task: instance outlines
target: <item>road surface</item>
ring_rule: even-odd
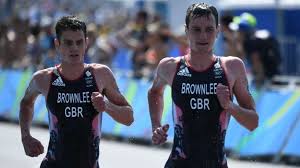
[[[139,145],[102,139],[100,143],[100,164],[101,168],[162,168],[169,155],[170,149],[163,149],[152,147]],[[0,122],[0,133],[2,134],[0,140],[0,162],[1,168],[38,168],[45,154],[41,155],[38,157],[32,158],[25,155],[21,141],[19,128],[17,124],[13,124],[5,122]],[[228,163],[230,168],[296,168],[291,166],[260,163],[253,161],[243,161],[228,159]],[[48,140],[49,136],[48,134],[48,130],[44,128],[34,127],[31,130],[31,135],[40,140],[44,146],[45,150],[47,149]]]

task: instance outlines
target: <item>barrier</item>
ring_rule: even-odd
[[[259,126],[255,131],[250,132],[238,124],[236,120],[232,117],[229,125],[225,143],[225,148],[234,154],[241,157],[249,157],[270,156],[279,162],[281,158],[288,156],[300,158],[300,150],[299,146],[300,138],[300,88],[287,86],[281,86],[291,89],[282,89],[274,87],[271,90],[265,89],[258,91],[251,89],[256,102],[256,108],[260,117]],[[151,136],[151,126],[147,100],[147,91],[152,83],[142,80],[131,79],[119,73],[116,73],[116,79],[121,92],[123,93],[133,108],[135,121],[129,128],[113,121],[111,117],[104,113],[102,121],[102,133],[106,134],[110,134],[127,138],[134,138],[150,140]],[[11,120],[18,121],[19,107],[20,100],[24,93],[32,74],[30,70],[23,71],[7,70],[0,70],[0,117]],[[169,135],[168,141],[171,143],[174,135],[172,116],[172,110],[171,89],[168,87],[165,92],[164,100],[165,104],[162,119],[162,123],[169,123],[171,126],[168,133]],[[48,115],[44,98],[40,95],[36,101],[34,108],[34,115],[33,122],[37,123],[48,124]]]

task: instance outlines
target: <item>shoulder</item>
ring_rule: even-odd
[[[230,81],[228,81],[232,86],[236,85],[234,83],[240,79],[244,79],[247,75],[246,76],[246,71],[245,66],[243,62],[240,58],[232,56],[227,56],[229,57],[224,57],[220,58],[223,60],[222,62],[225,72],[226,70],[227,79]]]
[[[173,78],[176,72],[177,66],[180,61],[180,59],[183,57],[178,57],[174,58],[172,57],[168,57],[163,59],[159,62],[157,69],[156,76],[157,79],[161,79],[171,85]]]
[[[245,67],[243,62],[240,58],[233,56],[229,56],[225,57],[221,57],[221,59],[222,67],[224,68],[228,82],[232,89],[235,85],[236,81],[242,81],[238,79],[245,79],[246,75],[246,72]]]
[[[176,57],[166,57],[162,59],[161,59],[159,64],[177,64],[180,60],[182,57],[180,56]]]
[[[159,63],[157,69],[158,67],[158,71],[163,70],[169,70],[176,69],[177,65],[179,62],[181,58],[182,57],[175,57],[177,58],[171,57],[165,57],[167,58],[163,58]]]
[[[49,68],[45,69],[39,70],[34,73],[32,77],[32,81],[33,80],[37,83],[41,83],[45,81],[50,80],[51,75],[53,71],[53,68]]]
[[[111,73],[111,69],[107,66],[103,64],[95,63],[91,63],[93,64],[89,64],[92,68],[95,74],[100,74],[104,75],[108,73]]]
[[[243,61],[239,58],[234,56],[227,56],[225,57],[221,57],[221,60],[226,69],[234,71],[244,69],[245,66]]]
[[[100,80],[104,82],[107,81],[111,81],[109,80],[114,79],[114,76],[112,70],[107,66],[103,64],[95,63],[89,65],[91,66],[96,80]]]
[[[45,69],[39,70],[34,73],[30,82],[29,88],[30,86],[31,90],[36,90],[37,92],[42,93],[43,93],[45,96],[49,87],[49,84],[51,79],[51,75],[53,71],[53,68],[49,68]]]

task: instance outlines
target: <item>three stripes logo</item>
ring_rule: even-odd
[[[178,76],[182,76],[191,77],[192,76],[189,71],[187,67],[183,67],[185,68],[181,68],[178,72],[177,74]]]
[[[61,86],[65,87],[65,83],[62,81],[61,77],[59,77],[51,83],[53,84],[51,85],[57,86]]]

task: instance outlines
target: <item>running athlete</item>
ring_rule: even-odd
[[[31,136],[30,131],[30,127],[34,111],[34,103],[38,95],[41,94],[46,98],[46,103],[48,111],[50,137],[47,154],[41,164],[41,168],[98,168],[99,144],[101,133],[100,128],[101,124],[102,112],[106,112],[116,121],[129,126],[133,121],[133,113],[131,107],[119,91],[115,80],[111,71],[107,66],[99,64],[84,64],[84,56],[88,41],[86,34],[86,24],[74,16],[63,16],[57,23],[55,27],[56,33],[55,45],[57,49],[61,54],[61,64],[47,69],[40,70],[34,73],[20,105],[20,114],[19,118],[20,122],[22,142],[27,156],[35,157],[43,153],[44,148],[40,141]]]
[[[148,93],[149,106],[153,133],[152,138],[153,144],[163,144],[167,139],[167,133],[169,125],[161,125],[161,120],[163,109],[163,93],[166,85],[171,86],[173,105],[174,103],[174,136],[173,147],[169,158],[165,165],[165,168],[228,168],[224,148],[224,144],[226,132],[230,116],[232,116],[243,126],[252,132],[258,125],[258,116],[255,110],[255,104],[248,89],[248,84],[245,72],[245,68],[242,60],[236,57],[221,57],[214,55],[212,51],[215,40],[219,31],[218,13],[215,7],[204,3],[198,3],[190,6],[187,10],[185,24],[186,22],[186,34],[189,41],[190,49],[190,53],[184,56],[173,58],[165,58],[160,61],[154,81]],[[233,93],[237,100],[238,104],[233,103],[232,99]]]

